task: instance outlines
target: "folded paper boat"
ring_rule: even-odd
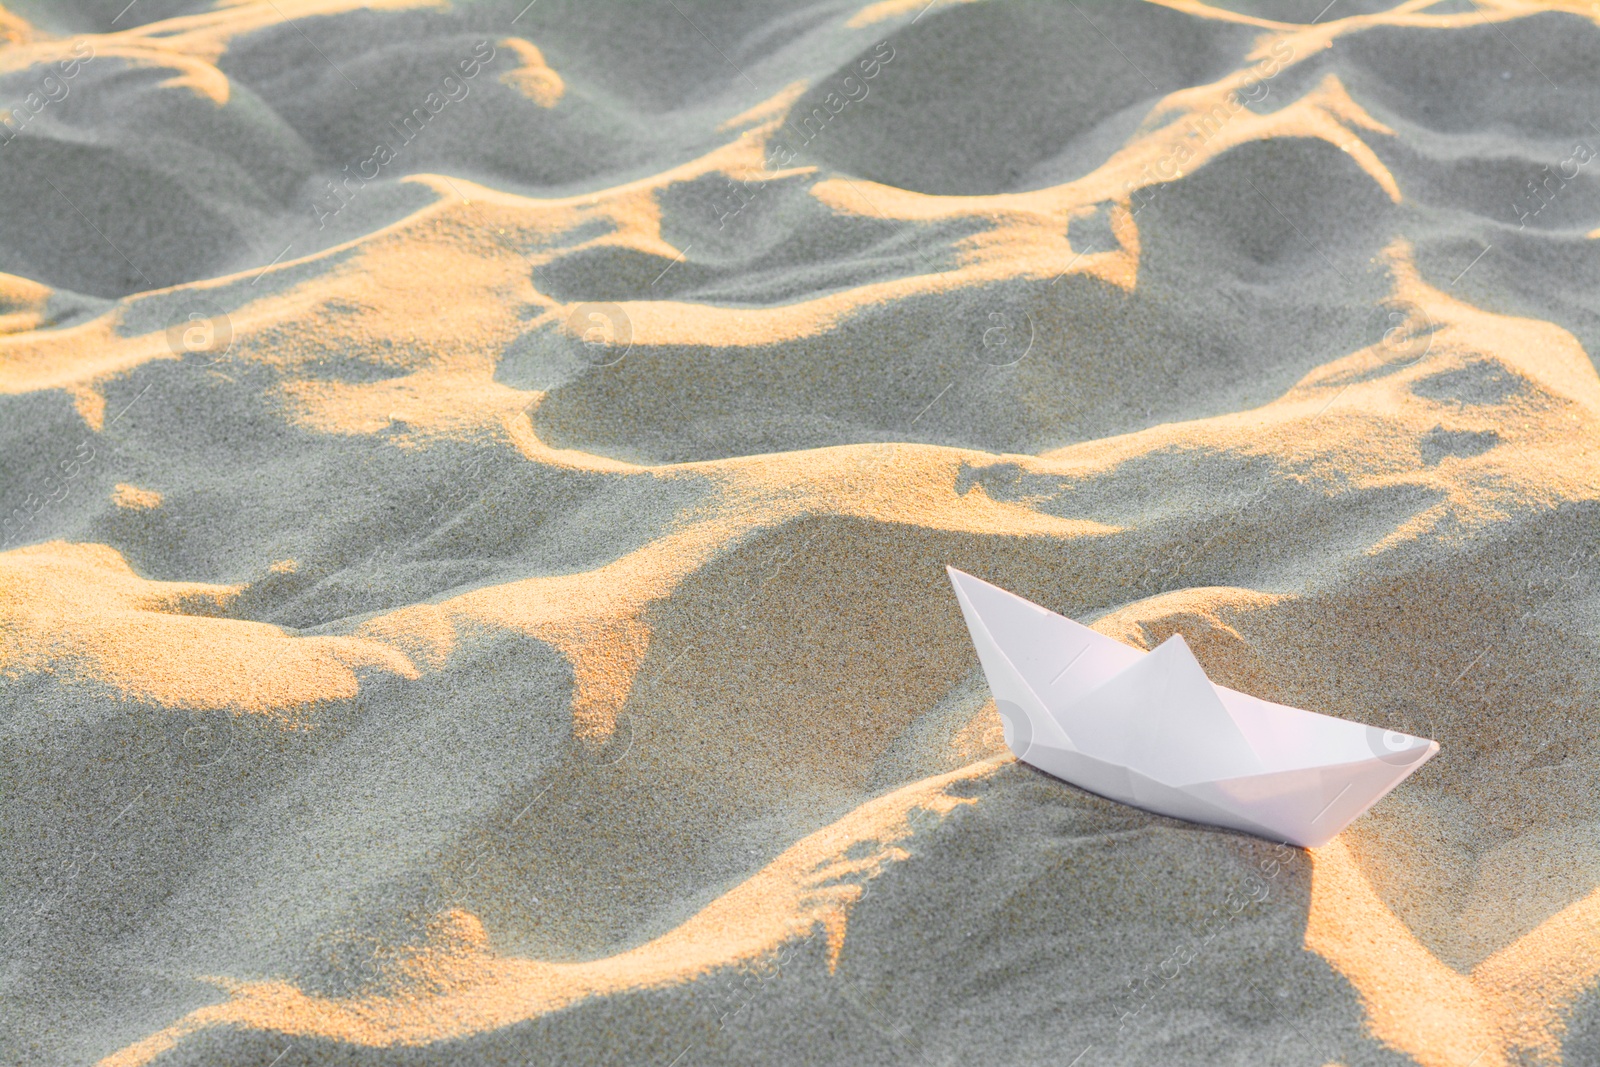
[[[1091,792],[1163,815],[1238,830],[1309,848],[1323,845],[1429,759],[1440,747],[1434,741],[1261,700],[1211,683],[1180,634],[1146,653],[953,568],[947,568],[1004,726],[1006,743],[1018,759]]]

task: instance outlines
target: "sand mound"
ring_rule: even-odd
[[[883,2],[844,6],[293,0],[5,3],[0,28],[0,732],[3,1063],[1018,1063],[1586,1064],[1600,1060],[1600,594],[1591,581],[1600,508],[1596,156],[1600,31],[1586,5],[1268,5]],[[953,564],[1146,648],[1180,631],[1214,678],[1268,698],[1439,739],[1441,755],[1333,843],[1313,854],[1155,817],[1083,793],[1012,761],[943,570]]]

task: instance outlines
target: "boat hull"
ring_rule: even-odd
[[[1436,742],[1265,701],[1210,683],[1179,636],[1152,653],[1134,649],[952,567],[949,574],[1004,725],[1007,745],[1019,759],[1087,791],[1161,815],[1244,832],[1308,848],[1322,846],[1425,763],[1439,748]]]

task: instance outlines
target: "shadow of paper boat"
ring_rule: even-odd
[[[1325,844],[1438,751],[1437,742],[1257,699],[1211,683],[1181,635],[1174,635],[1150,652],[1138,650],[958,570],[947,568],[1005,728],[1006,742],[1017,758],[1086,790],[1163,815],[1235,829],[1308,848]]]

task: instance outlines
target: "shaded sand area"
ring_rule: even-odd
[[[131,1067],[215,1064],[1255,1064],[1477,1067],[1600,1063],[1600,377],[1600,30],[1590,3],[906,2],[159,0],[5,0],[0,10],[0,803],[0,1063]],[[1289,704],[1439,739],[1442,753],[1331,844],[1312,853],[1151,816],[1078,791],[1012,760],[944,573],[950,563],[1144,648],[1181,631],[1215,681]]]

